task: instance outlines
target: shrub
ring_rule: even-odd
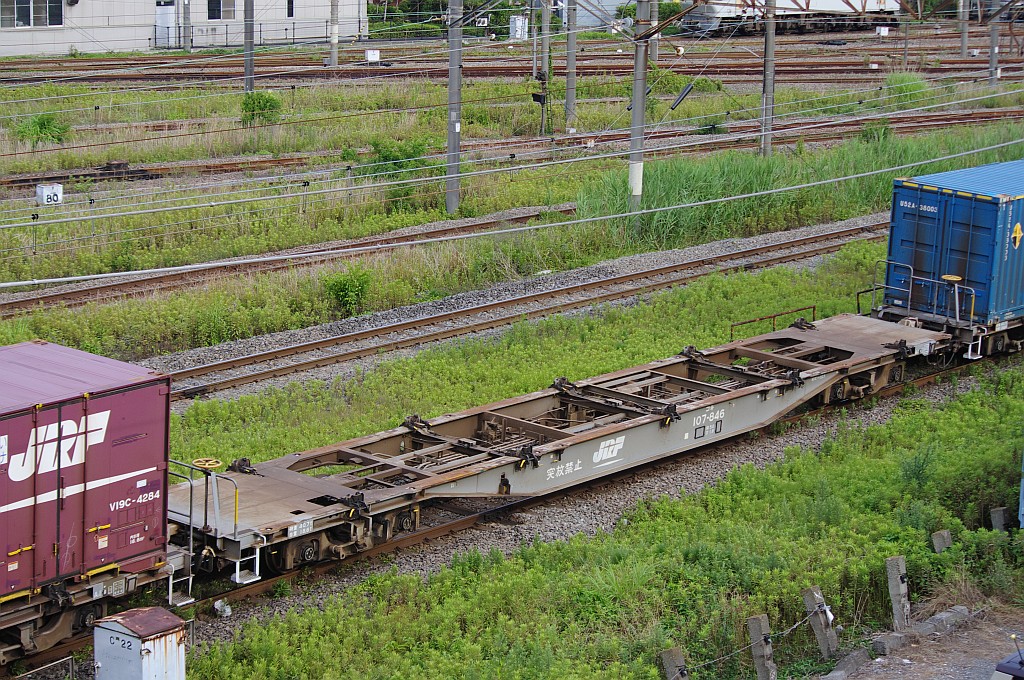
[[[43,142],[62,144],[68,139],[71,129],[70,125],[62,122],[53,114],[44,113],[32,117],[17,124],[14,130],[14,134],[18,139],[31,142],[33,148]]]
[[[241,123],[246,126],[253,126],[259,124],[271,124],[280,119],[281,101],[274,95],[268,92],[249,92],[244,95],[242,103],[242,112]]]
[[[885,101],[894,107],[908,104],[929,96],[930,89],[925,80],[919,74],[904,72],[890,73],[886,78],[885,85],[887,98]]]
[[[321,279],[325,290],[338,306],[348,315],[354,315],[362,311],[369,290],[372,277],[370,271],[360,266],[351,266],[347,270],[326,275]]]
[[[892,135],[892,131],[889,120],[885,118],[866,122],[863,129],[860,134],[860,139],[867,143],[881,142],[889,139]]]

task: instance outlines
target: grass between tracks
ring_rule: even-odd
[[[980,528],[990,506],[1015,506],[1024,413],[1024,371],[1018,366],[992,374],[979,391],[939,407],[911,398],[888,426],[844,426],[818,450],[789,449],[785,461],[761,472],[748,466],[732,471],[722,483],[689,497],[645,499],[612,532],[555,543],[526,545],[512,555],[470,553],[453,556],[450,567],[426,578],[390,573],[372,577],[318,609],[246,626],[239,640],[192,654],[189,673],[196,678],[254,680],[296,678],[659,678],[654,661],[660,649],[679,644],[694,666],[746,645],[745,618],[767,612],[776,632],[803,618],[800,588],[819,584],[851,641],[867,627],[884,627],[889,617],[884,558],[906,554],[911,591],[920,598],[957,582],[1020,599],[1024,540]],[[631,308],[607,310],[600,318],[559,319],[521,325],[502,339],[464,342],[387,364],[357,379],[307,388],[294,387],[230,403],[200,402],[174,423],[172,443],[177,457],[247,455],[259,460],[392,426],[413,411],[429,416],[540,388],[559,375],[578,378],[668,355],[689,344],[707,347],[727,337],[728,322],[816,301],[824,315],[849,309],[852,292],[863,285],[881,247],[858,243],[813,272],[774,271],[713,278]],[[815,669],[813,637],[805,625],[775,644],[776,659],[797,676]],[[746,651],[691,676],[699,678],[747,677],[751,669]],[[948,527],[957,541],[953,549],[936,556],[928,547],[929,532]]]
[[[350,314],[385,309],[526,276],[541,270],[562,270],[622,255],[699,243],[723,237],[739,237],[854,216],[888,208],[892,177],[879,176],[773,196],[645,216],[639,228],[616,221],[547,230],[511,237],[418,249],[370,258],[362,265],[370,280],[361,299],[340,305],[327,294],[322,278],[293,273],[216,284],[205,290],[73,310],[49,310],[0,323],[0,344],[40,337],[107,355],[130,359],[324,322]],[[798,150],[766,159],[739,151],[704,158],[648,163],[645,184],[645,207],[669,205],[790,185],[915,161],[1022,137],[1024,126],[1001,125],[904,139],[882,135],[875,141],[854,141],[821,152]],[[521,177],[499,186],[503,200],[577,197],[580,216],[596,216],[626,210],[626,190],[623,172],[588,175],[565,171],[544,179]],[[921,167],[907,175],[1021,157],[1021,148],[1010,148]],[[135,264],[149,266],[176,259],[176,249],[155,247],[126,253]],[[246,235],[254,247],[264,239],[290,239],[267,226],[263,231]],[[361,234],[385,228],[382,219],[359,225]],[[327,238],[340,223],[326,221],[318,232]],[[297,239],[303,230],[297,221],[290,231]]]
[[[314,150],[312,165],[334,164],[325,176],[314,177],[308,190],[297,181],[249,187],[258,204],[220,205],[214,195],[225,188],[185,187],[159,195],[161,208],[197,203],[201,206],[167,212],[52,225],[36,224],[31,216],[40,210],[21,201],[0,203],[0,211],[20,227],[0,229],[0,278],[16,280],[172,265],[259,252],[356,235],[364,228],[382,230],[417,216],[424,220],[443,216],[443,200],[436,154],[444,149],[443,109],[388,114],[388,101],[401,101],[401,86],[392,90],[357,93],[352,105],[340,93],[306,92],[309,115],[294,124],[242,129],[203,136],[167,138],[164,133],[122,146],[83,148],[90,141],[73,137],[51,154],[28,148],[29,141],[0,140],[0,172],[26,168],[4,167],[4,163],[32,162],[46,169],[68,164],[78,167],[114,160],[149,161],[192,158],[208,159],[237,154],[273,154]],[[576,164],[571,170],[530,172],[476,177],[465,182],[462,215],[478,214],[499,203],[498,196],[511,197],[504,205],[534,205],[545,195],[561,201],[576,193],[573,181],[597,181],[611,161]],[[919,79],[917,91],[904,85],[886,102],[875,101],[875,92],[817,94],[799,91],[779,94],[778,113],[815,110],[831,115],[881,112],[983,92],[926,85]],[[660,125],[677,125],[687,116],[703,116],[688,123],[706,132],[727,130],[729,122],[756,116],[756,97],[722,92],[689,101],[670,115],[667,102],[654,100],[649,107],[649,119]],[[88,181],[68,183],[66,203],[58,209],[45,208],[42,218],[87,216],[86,210],[114,213],[149,207],[154,197],[139,193],[138,185],[126,186],[109,195]],[[488,128],[480,137],[503,138],[519,130],[518,124],[501,119],[517,109],[505,107],[475,109],[467,94],[463,127],[468,140],[474,129]],[[629,122],[622,101],[597,105],[612,108],[615,118],[596,117],[581,103],[578,128],[582,130],[622,129]],[[520,97],[525,84],[479,83],[481,99]],[[654,92],[677,93],[685,78],[665,70],[650,74]],[[367,189],[362,184],[418,176],[423,185]],[[979,104],[993,106],[1024,101],[1020,94],[1006,95]],[[325,189],[333,192],[282,199],[282,194]],[[359,185],[352,194],[345,166],[352,165]],[[621,84],[598,82],[592,89],[611,92]],[[435,154],[430,163],[412,161],[425,154]],[[134,139],[140,133],[119,131],[112,134]],[[338,120],[314,120],[316,111]],[[106,201],[89,207],[89,197]],[[110,130],[99,133],[105,143],[111,135]],[[414,96],[421,84],[409,87]],[[524,95],[530,110],[537,107]],[[367,153],[357,158],[357,148]]]

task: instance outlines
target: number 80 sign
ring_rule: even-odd
[[[62,203],[63,199],[63,185],[59,184],[36,185],[36,197],[37,205],[44,206],[58,205]]]

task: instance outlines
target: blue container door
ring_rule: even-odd
[[[933,282],[939,277],[935,274],[942,269],[944,242],[944,218],[945,206],[935,193],[908,187],[898,187],[894,196],[891,219],[893,227],[890,233],[889,254],[890,263],[900,263],[888,265],[887,278],[888,285],[887,302],[905,308],[943,315],[946,304],[944,287],[939,287]]]
[[[1003,210],[1000,215],[1001,227],[994,245],[995,273],[992,280],[989,312],[1004,321],[1024,315],[1024,226],[1024,200],[1018,199],[1012,202],[1003,204]]]
[[[940,268],[934,278],[941,280],[943,276],[959,278],[960,291],[956,293],[952,284],[945,285],[948,304],[942,313],[964,320],[970,319],[983,322],[988,318],[991,302],[991,280],[994,270],[993,251],[1001,232],[999,204],[971,197],[947,195],[942,195],[948,227]],[[959,316],[955,313],[954,296],[959,303]]]
[[[925,190],[915,187],[897,187],[894,197],[887,277],[888,287],[886,302],[912,310],[966,321],[973,312],[975,319],[985,319],[991,303],[990,280],[993,269],[993,243],[999,231],[999,204],[966,196]]]

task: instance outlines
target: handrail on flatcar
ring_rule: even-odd
[[[758,322],[772,320],[772,332],[777,331],[777,321],[779,317],[807,311],[811,311],[812,321],[816,321],[816,305],[812,305],[756,318],[730,324],[730,341],[734,340],[735,329],[740,326]]]
[[[214,508],[215,520],[219,528],[220,524],[220,499],[217,485],[219,480],[224,480],[232,484],[234,488],[233,527],[232,539],[238,539],[239,509],[240,493],[238,483],[229,477],[218,474],[212,470],[176,460],[169,460],[169,462],[203,474],[207,481],[211,483],[213,487]],[[191,474],[187,476],[169,471],[169,473],[188,480],[191,485],[195,478]],[[209,501],[209,492],[204,499],[204,508]],[[192,504],[190,489],[190,512]]]

